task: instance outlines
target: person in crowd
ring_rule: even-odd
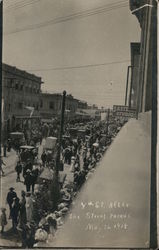
[[[30,223],[31,223],[32,219],[33,211],[33,200],[30,192],[27,192],[26,195],[26,208],[27,222]]]
[[[26,174],[24,178],[24,183],[26,186],[26,192],[30,192],[30,188],[32,184],[32,176],[31,171],[32,170],[28,169],[26,170]]]
[[[26,163],[23,169],[23,175],[24,179],[27,173],[27,169],[28,170],[32,171],[33,166],[31,161],[30,160],[29,158],[26,162]]]
[[[3,147],[3,156],[6,157],[7,149],[7,141],[5,139]]]
[[[7,151],[10,152],[11,150],[12,145],[11,147],[12,142],[11,144],[11,140],[12,139],[8,138],[7,143]]]
[[[71,162],[70,171],[73,172],[74,172],[75,168],[75,157],[73,155],[71,158]]]
[[[26,208],[26,197],[25,199],[26,194],[25,191],[22,190],[21,192],[20,207],[20,227],[22,228],[26,225],[27,221]]]
[[[34,193],[34,187],[36,183],[38,178],[39,172],[38,168],[34,165],[33,164],[33,168],[31,174],[32,175],[31,179],[32,193]]]
[[[56,219],[55,219],[50,216],[49,218],[48,216],[48,221],[47,219],[49,226],[49,233],[53,236],[54,236],[57,229],[57,223]]]
[[[13,230],[16,230],[17,229],[19,216],[20,208],[19,198],[17,197],[16,196],[13,200],[13,204],[11,209],[11,213],[12,225]]]
[[[16,181],[19,182],[20,182],[20,175],[22,172],[22,165],[20,161],[18,161],[16,165],[15,170],[17,174],[17,176]]]
[[[49,165],[52,160],[52,152],[48,151],[46,159],[46,163],[48,167]]]
[[[0,222],[1,229],[0,233],[3,234],[4,233],[4,229],[7,224],[6,208],[1,208]]]
[[[42,160],[43,167],[45,167],[46,163],[47,157],[46,151],[44,150],[41,156],[41,160]]]
[[[35,243],[36,243],[35,236],[35,227],[31,222],[30,224],[26,224],[22,229],[21,237],[22,245],[21,247],[23,248],[27,248],[31,249],[33,248]]]
[[[84,169],[86,171],[88,171],[88,168],[90,163],[88,158],[84,158],[83,170]]]
[[[4,171],[2,167],[2,165],[6,166],[6,165],[3,161],[2,156],[0,156],[0,172],[2,172],[3,177],[4,175]]]
[[[13,187],[11,187],[10,186],[9,191],[6,198],[6,202],[8,203],[10,212],[9,219],[11,218],[11,211],[14,199],[14,198],[18,197],[17,196],[16,192],[15,192]]]

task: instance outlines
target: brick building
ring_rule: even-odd
[[[40,114],[42,119],[48,121],[55,117],[59,117],[61,113],[62,98],[62,94],[60,93],[41,93],[40,98]],[[74,117],[74,115],[78,107],[78,101],[75,99],[74,99],[72,95],[66,95],[65,108],[65,117],[69,119],[70,118]]]
[[[9,132],[21,129],[27,122],[31,124],[34,120],[39,119],[39,97],[41,90],[42,79],[39,77],[17,68],[3,63],[2,68],[2,97],[3,119],[3,127],[8,134]],[[35,109],[30,118],[31,110],[29,109]]]

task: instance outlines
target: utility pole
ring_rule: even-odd
[[[62,104],[61,116],[60,125],[59,138],[57,151],[56,164],[56,170],[55,172],[57,179],[58,177],[59,168],[60,160],[61,149],[62,139],[63,132],[64,122],[65,106],[66,92],[67,91],[63,91]]]
[[[106,131],[106,136],[108,136],[108,131],[109,121],[110,109],[108,109],[107,118]]]
[[[61,152],[62,139],[63,131],[64,121],[65,105],[66,91],[63,91],[62,104],[61,117],[60,124],[59,139],[57,146],[56,162],[55,166],[55,170],[54,174],[53,179],[51,190],[51,196],[53,208],[55,211],[57,208],[58,203],[60,196],[59,178],[60,156],[61,154]]]

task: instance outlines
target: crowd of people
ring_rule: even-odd
[[[55,169],[55,160],[53,155],[48,154],[46,150],[43,151],[40,157],[40,161],[36,165],[38,155],[36,154],[32,157],[31,153],[24,157],[24,151],[18,153],[19,159],[15,167],[15,170],[17,174],[16,181],[18,182],[23,181],[26,189],[21,191],[21,198],[18,197],[13,187],[11,187],[7,195],[6,200],[9,207],[9,217],[12,221],[12,228],[15,232],[17,228],[21,230],[22,247],[32,247],[36,242],[46,239],[50,234],[52,238],[58,228],[63,224],[62,218],[67,214],[70,205],[84,183],[89,178],[89,174],[94,172],[95,168],[105,152],[123,124],[118,121],[114,121],[108,125],[105,121],[101,122],[95,121],[90,122],[80,123],[76,123],[66,122],[64,129],[64,135],[62,141],[60,163],[64,166],[63,169],[68,168],[72,174],[73,178],[72,180],[65,179],[60,187],[58,202],[55,208],[52,203],[53,191],[53,183],[43,180],[43,182],[38,185],[38,189],[35,193],[35,185],[38,184],[39,176],[44,169],[48,168],[54,171]],[[34,140],[34,146],[40,145],[43,139],[49,136],[57,136],[59,131],[59,125],[57,122],[54,126],[52,125],[45,124],[41,127],[33,127],[31,133],[40,135],[39,140]],[[0,223],[1,227],[1,233],[4,234],[4,229],[7,224],[6,208],[2,208],[1,211]],[[1,172],[3,162],[1,158]],[[74,132],[70,133],[73,127]],[[31,138],[33,142],[35,136]],[[12,146],[9,145],[9,151]]]

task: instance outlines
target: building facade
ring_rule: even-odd
[[[88,107],[88,106],[87,102],[79,100],[77,100],[78,105],[78,109],[87,109]]]
[[[157,35],[157,1],[153,0],[130,0],[130,9],[137,18],[139,22],[141,29],[140,50],[139,52],[140,56],[139,61],[137,66],[138,68],[138,75],[136,79],[137,91],[135,94],[136,96],[136,103],[137,113],[152,110],[152,105],[153,101],[152,96],[152,91],[155,95],[156,88],[157,76],[156,72],[157,70]],[[132,50],[132,58],[134,58],[134,50]],[[132,100],[129,100],[130,104]],[[132,95],[129,96],[132,98]]]
[[[17,68],[3,63],[2,68],[2,107],[3,127],[7,133],[13,131],[18,130],[22,128],[26,122],[39,118],[39,98],[41,90],[42,79],[39,77]]]
[[[138,89],[139,75],[139,71],[140,53],[140,43],[131,43],[131,74],[131,78],[129,94],[129,108],[136,108],[137,106],[137,95]]]
[[[48,121],[56,117],[60,117],[61,113],[62,101],[62,94],[60,93],[52,93],[54,94],[48,93],[41,93],[40,98],[40,114],[42,119]],[[65,118],[72,119],[70,118],[74,117],[76,111],[78,107],[78,100],[74,99],[72,95],[66,95],[65,106]]]
[[[151,111],[151,120],[152,124],[151,133],[151,177],[150,194],[151,192],[150,209],[150,233],[149,248],[153,249],[157,248],[158,244],[157,239],[157,163],[156,165],[157,159],[156,149],[157,145],[157,23],[158,1],[156,0],[130,0],[130,9],[137,18],[139,22],[141,28],[140,51],[140,55],[137,86],[137,95],[136,116],[138,119],[138,113],[142,112]]]

